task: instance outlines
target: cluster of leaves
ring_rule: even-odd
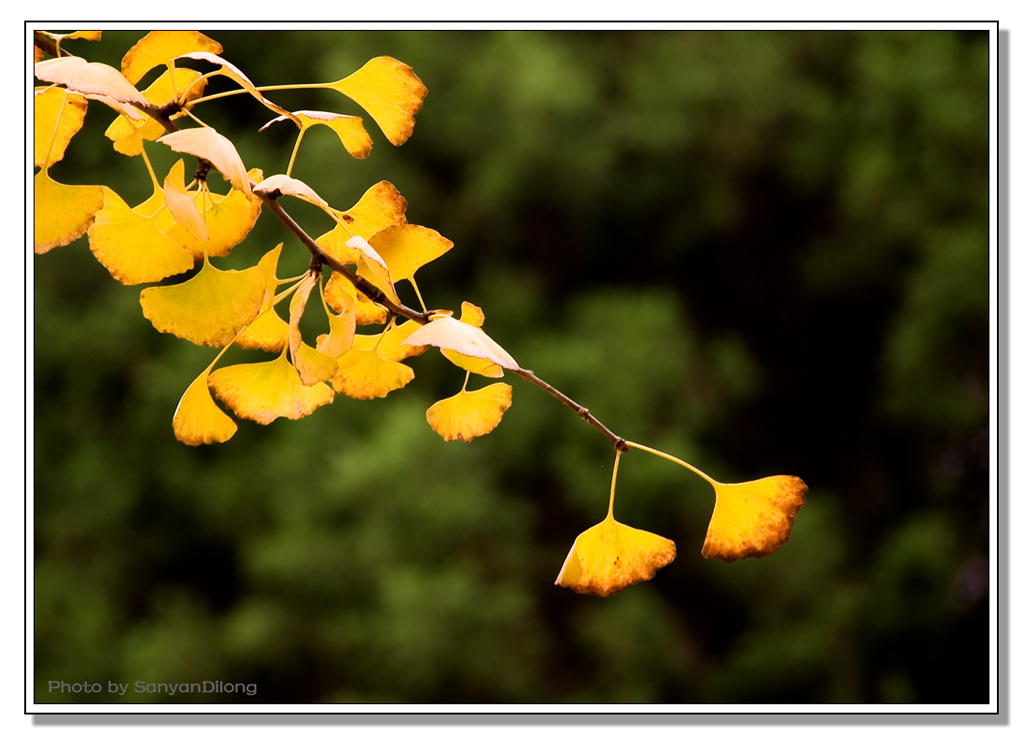
[[[235,417],[267,425],[278,418],[301,419],[343,394],[360,401],[381,398],[407,385],[415,375],[407,361],[434,347],[466,374],[461,390],[426,409],[427,422],[445,441],[470,441],[495,429],[512,403],[512,386],[499,381],[468,391],[471,374],[494,380],[511,371],[562,401],[611,440],[616,452],[607,517],[576,539],[555,582],[574,591],[606,596],[652,576],[676,557],[673,541],[619,523],[612,514],[619,459],[630,447],[653,453],[697,473],[713,486],[717,501],[702,551],[705,557],[727,560],[770,554],[787,540],[807,487],[798,477],[780,475],[740,484],[721,484],[682,460],[617,436],[581,406],[524,368],[482,329],[484,311],[464,301],[458,319],[450,310],[428,309],[414,275],[452,248],[454,244],[435,230],[406,221],[406,201],[392,184],[381,180],[346,209],[336,208],[291,172],[304,135],[314,125],[328,126],[351,157],[366,158],[373,145],[360,117],[316,110],[287,111],[264,95],[279,89],[319,88],[341,93],[364,109],[394,146],[408,140],[427,89],[407,64],[379,56],[338,82],[260,88],[221,55],[221,44],[197,32],[159,31],[146,35],[123,58],[120,70],[62,52],[61,43],[72,38],[99,41],[100,33],[37,34],[35,76],[44,83],[35,93],[35,251],[40,254],[87,236],[91,252],[116,280],[127,285],[155,284],[186,275],[183,281],[141,289],[142,312],[156,329],[218,352],[184,392],[172,419],[176,439],[190,446],[225,442],[237,432]],[[81,127],[90,101],[99,102],[117,114],[105,132],[117,153],[141,159],[152,181],[153,194],[143,203],[131,207],[108,185],[63,185],[49,174]],[[205,123],[194,113],[199,104],[247,93],[274,116],[264,126],[290,121],[298,130],[287,171],[266,176],[261,169],[247,167],[230,139]],[[311,254],[309,267],[294,276],[277,274],[283,242],[263,254],[255,265],[237,271],[213,265],[247,237],[263,211],[269,210]],[[313,238],[280,205],[284,196],[318,207],[330,220],[332,228]],[[145,144],[160,144],[191,159],[195,174],[186,184],[186,158],[180,158],[158,175]],[[329,329],[311,340],[303,319],[315,289]],[[229,348],[274,356],[219,367]],[[230,93],[204,94],[210,77],[224,76],[238,87]],[[395,287],[408,280],[419,302],[418,310],[403,304]],[[215,168],[229,185],[225,193],[214,192],[207,176]],[[144,90],[138,84],[152,72],[160,73]],[[286,316],[277,309],[287,301]]]

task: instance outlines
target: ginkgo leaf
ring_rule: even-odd
[[[186,190],[184,180],[184,161],[180,158],[171,168],[164,180],[163,187],[165,203],[174,220],[193,238],[204,241],[209,241],[209,233],[195,202],[194,196]]]
[[[238,271],[217,269],[207,259],[196,275],[183,283],[167,286],[150,287],[141,291],[140,300],[144,315],[158,331],[169,333],[199,345],[221,347],[230,343],[237,333],[255,319],[264,301],[265,283],[263,275],[258,266]]]
[[[265,98],[256,87],[240,69],[228,61],[213,53],[205,51],[197,51],[181,54],[178,58],[186,58],[204,61],[220,66],[220,73],[236,82],[248,93],[265,106],[272,110],[297,122],[294,114]]]
[[[799,477],[780,475],[742,483],[729,484],[712,482],[716,495],[716,502],[702,551],[704,557],[732,561],[752,556],[761,557],[772,553],[788,540],[799,509],[804,504],[807,485]]]
[[[300,130],[304,131],[316,125],[323,125],[333,130],[340,140],[345,149],[355,158],[359,159],[366,158],[372,149],[372,141],[364,127],[361,118],[354,116],[340,114],[331,112],[308,110],[294,111],[294,118],[298,120],[300,126]],[[273,124],[291,118],[282,115],[273,119],[260,128],[261,132]]]
[[[357,272],[363,278],[382,291],[391,301],[396,303],[400,301],[398,296],[386,262],[366,240],[360,236],[354,236],[345,243],[346,247],[357,253]]]
[[[197,261],[205,256],[213,258],[226,256],[238,244],[244,240],[255,224],[261,212],[262,201],[257,197],[247,198],[239,189],[231,188],[227,195],[217,194],[206,189],[203,196],[197,199],[196,203],[209,235],[209,240],[204,242],[192,236],[180,225],[171,219],[167,224],[164,233],[187,249]],[[249,180],[259,182],[262,177],[262,170],[253,169],[248,172]],[[165,221],[158,218],[158,222]]]
[[[441,256],[453,247],[453,243],[436,231],[422,226],[409,224],[400,224],[388,227],[376,233],[369,242],[386,264],[392,280],[396,283],[406,279],[411,279],[419,268]]]
[[[209,367],[196,378],[183,395],[175,411],[172,424],[176,438],[185,444],[192,446],[225,442],[233,436],[237,429],[236,423],[216,405],[210,393],[208,382],[210,371]]]
[[[102,31],[80,31],[64,34],[54,33],[43,31],[35,31],[52,39],[58,44],[63,40],[68,39],[80,39],[94,41],[100,41],[102,36]]]
[[[308,386],[323,382],[333,377],[338,371],[337,362],[333,356],[312,347],[303,342],[300,329],[300,321],[303,314],[310,294],[317,283],[316,277],[308,273],[299,283],[292,295],[289,311],[289,350],[293,364],[296,369],[303,384]]]
[[[458,395],[436,402],[426,412],[428,424],[446,441],[461,440],[467,443],[479,436],[489,433],[499,424],[506,410],[510,407],[512,399],[512,387],[504,383],[493,383],[482,389],[467,392],[464,388]]]
[[[308,185],[304,182],[284,174],[274,174],[252,188],[255,193],[275,198],[281,195],[294,196],[317,206],[330,214],[331,209],[328,203],[322,198]]]
[[[338,358],[338,373],[329,381],[335,390],[356,399],[365,400],[384,397],[392,391],[403,387],[414,378],[414,371],[405,364],[381,358],[374,349],[363,349],[354,346]]]
[[[190,253],[159,230],[155,217],[132,209],[112,190],[105,189],[104,203],[88,231],[90,248],[99,262],[121,283],[130,285],[160,281],[170,276],[186,272],[194,266],[194,260]],[[162,207],[163,197],[161,192],[154,195]],[[149,209],[152,198],[145,203]]]
[[[335,393],[329,386],[323,383],[312,386],[303,385],[295,368],[286,358],[286,352],[282,351],[278,357],[270,361],[238,364],[221,368],[211,374],[209,383],[217,397],[229,407],[237,416],[264,424],[268,424],[278,418],[299,419],[310,414],[319,407],[333,402]]]
[[[390,57],[382,56],[370,60],[360,69],[342,80],[324,86],[347,96],[361,106],[375,121],[392,144],[401,145],[411,136],[415,121],[415,116],[421,108],[427,89],[409,66]]]
[[[103,206],[107,189],[100,185],[67,185],[56,182],[49,176],[48,169],[42,169],[34,176],[34,251],[39,254],[45,253],[54,248],[67,245],[85,234],[93,223],[97,214]]]
[[[357,203],[348,210],[335,213],[340,222],[335,229],[317,239],[317,243],[338,260],[344,263],[355,263],[358,256],[345,246],[345,242],[354,236],[359,236],[368,241],[378,232],[389,226],[406,223],[405,213],[407,202],[390,182],[381,181],[366,190]]]
[[[180,104],[186,104],[202,95],[207,81],[201,77],[200,73],[191,69],[178,68],[165,71],[141,94],[155,106],[161,106],[175,100]],[[167,132],[163,125],[154,118],[147,116],[137,120],[130,120],[122,115],[114,119],[103,134],[113,142],[114,149],[123,155],[132,156],[142,154],[144,140],[155,141]]]
[[[82,127],[87,110],[87,100],[83,95],[69,91],[60,87],[37,88],[34,95],[34,166],[40,168],[46,168],[61,160],[71,139]]]
[[[37,62],[34,66],[35,76],[41,80],[63,85],[69,89],[80,93],[108,97],[123,103],[148,107],[148,102],[129,80],[124,77],[121,72],[108,65],[98,62],[88,62],[77,56],[68,56]]]
[[[221,44],[196,31],[185,31],[175,30],[167,31],[160,30],[150,32],[136,43],[122,58],[121,69],[124,77],[135,84],[150,70],[157,66],[168,64],[175,58],[187,53],[200,51],[218,54],[223,50]]]
[[[167,145],[176,152],[187,153],[210,162],[232,186],[242,192],[247,196],[251,196],[251,188],[246,169],[232,142],[212,128],[202,127],[177,131],[163,136],[157,141]]]
[[[659,569],[675,560],[676,550],[674,542],[653,533],[633,528],[616,521],[609,512],[605,520],[582,533],[577,537],[564,562],[555,583],[560,586],[569,588],[575,592],[605,597],[617,593],[629,585],[651,579]]]
[[[404,341],[406,345],[431,345],[452,350],[466,356],[488,360],[502,367],[515,371],[521,370],[517,363],[502,347],[479,328],[448,316],[439,316],[417,330]]]

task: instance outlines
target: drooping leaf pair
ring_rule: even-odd
[[[714,489],[716,496],[715,508],[707,530],[702,553],[705,558],[733,561],[749,557],[762,557],[774,552],[789,538],[798,511],[804,503],[807,486],[799,477],[782,475],[736,484],[720,483],[697,471]],[[627,526],[614,519],[613,509],[617,471],[622,451],[617,451],[613,473],[611,495],[607,516],[603,521],[580,534],[574,542],[555,581],[557,585],[569,588],[575,592],[605,597],[619,592],[630,585],[651,579],[657,571],[675,560],[676,550],[674,542],[656,534]],[[649,449],[630,442],[633,447]],[[679,462],[692,470],[692,466]]]

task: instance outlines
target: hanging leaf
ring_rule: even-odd
[[[716,503],[708,529],[702,553],[704,557],[732,561],[748,557],[761,557],[773,553],[788,539],[800,507],[804,504],[807,485],[799,477],[780,475],[742,483],[729,484],[713,482],[716,495]]]
[[[219,369],[210,376],[210,385],[217,397],[229,407],[237,416],[264,424],[268,424],[278,418],[299,419],[310,414],[319,407],[333,402],[335,394],[331,388],[323,383],[312,386],[303,385],[296,370],[286,358],[286,352],[282,351],[278,357],[270,361],[237,364]]]
[[[103,206],[107,190],[104,186],[67,185],[56,182],[50,177],[47,169],[42,169],[34,176],[34,249],[37,254],[45,253],[56,247],[64,246],[83,236],[93,223],[97,214]]]
[[[468,392],[464,388],[459,394],[437,402],[428,409],[426,414],[428,423],[445,441],[460,440],[468,443],[475,438],[490,432],[499,424],[506,410],[510,407],[512,399],[512,387],[504,383],[493,383],[482,389]]]
[[[216,405],[210,393],[208,382],[210,371],[209,367],[195,379],[180,400],[174,414],[172,425],[176,438],[185,444],[192,446],[225,442],[233,436],[237,429],[236,423]]]
[[[605,597],[619,592],[627,586],[653,578],[657,570],[669,564],[676,558],[676,548],[674,542],[658,535],[621,524],[609,514],[605,520],[579,535],[574,542],[555,582],[559,586],[570,588],[575,592]]]
[[[230,343],[237,333],[255,319],[264,301],[265,281],[260,269],[256,266],[240,271],[217,269],[207,259],[197,274],[183,283],[169,286],[151,287],[143,290],[140,297],[143,313],[156,329],[200,345],[222,347]]]

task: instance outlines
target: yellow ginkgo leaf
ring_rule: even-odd
[[[164,180],[163,187],[165,203],[174,220],[191,236],[198,240],[209,241],[209,233],[197,206],[193,195],[186,190],[184,179],[184,161],[180,158],[171,168]]]
[[[69,89],[84,94],[110,98],[122,103],[147,107],[149,103],[134,85],[125,78],[120,71],[100,62],[88,62],[80,57],[66,56],[38,62],[34,66],[35,76],[44,81],[63,85]]]
[[[484,359],[510,370],[517,371],[521,370],[517,363],[502,347],[479,328],[448,316],[439,316],[417,330],[404,341],[406,345],[431,345],[452,350],[465,356]]]
[[[335,358],[339,357],[350,349],[354,343],[356,323],[354,310],[350,309],[338,315],[328,310],[329,332],[318,336],[316,342],[317,349]]]
[[[160,281],[170,276],[186,272],[194,266],[193,256],[180,245],[167,237],[159,230],[155,216],[141,213],[152,211],[154,205],[163,203],[162,193],[147,201],[142,212],[131,209],[113,190],[105,189],[104,205],[96,214],[95,221],[88,231],[90,248],[97,259],[119,282],[130,285]]]
[[[286,358],[286,352],[282,351],[278,357],[270,361],[238,364],[219,369],[210,376],[210,385],[217,397],[227,405],[237,416],[264,424],[268,424],[278,418],[299,419],[310,414],[316,409],[333,401],[335,393],[330,387],[323,383],[312,386],[303,385],[295,368]]]
[[[261,212],[262,201],[257,197],[248,198],[238,189],[232,188],[226,196],[206,190],[203,196],[195,200],[209,235],[209,240],[205,242],[194,237],[170,217],[157,220],[166,224],[165,234],[186,248],[197,261],[205,256],[213,258],[226,256],[238,244],[244,240],[255,224]],[[262,170],[253,169],[248,172],[251,181],[259,182],[262,178]]]
[[[299,122],[301,131],[305,131],[316,125],[323,125],[334,131],[347,151],[355,158],[359,159],[366,158],[372,149],[372,142],[362,123],[362,118],[330,112],[309,110],[294,111],[294,116]],[[283,115],[273,119],[259,129],[264,130],[275,123],[290,119]]]
[[[575,540],[555,582],[576,592],[604,597],[617,593],[629,585],[653,578],[657,570],[669,564],[676,558],[676,548],[674,542],[658,535],[621,524],[609,514],[605,520],[582,533]]]
[[[441,256],[453,247],[453,243],[436,231],[422,226],[409,224],[401,224],[388,227],[375,234],[369,242],[386,264],[392,280],[396,283],[405,279],[411,279],[420,267]]]
[[[185,444],[192,446],[225,442],[233,436],[237,429],[235,422],[215,404],[212,398],[208,384],[210,369],[208,368],[194,380],[181,398],[175,411],[172,424],[176,438]]]
[[[40,168],[46,168],[61,160],[71,139],[82,127],[87,110],[87,100],[83,95],[71,92],[61,87],[38,88],[34,95],[34,166]]]
[[[799,477],[780,475],[742,483],[729,484],[713,482],[716,495],[716,502],[702,551],[704,557],[732,561],[752,556],[761,557],[772,553],[788,540],[798,511],[804,503],[807,486]]]
[[[41,255],[56,247],[64,246],[83,236],[93,223],[96,216],[103,206],[107,189],[100,185],[67,185],[56,182],[50,177],[47,169],[42,169],[34,176],[34,250]]]
[[[206,259],[197,274],[183,283],[167,286],[151,287],[143,290],[140,297],[143,313],[156,329],[200,345],[221,347],[230,343],[237,333],[255,319],[264,301],[265,283],[263,275],[258,266],[238,271],[217,269]]]
[[[232,142],[211,127],[200,127],[181,130],[163,136],[157,141],[167,145],[176,152],[187,153],[210,162],[233,187],[244,193],[247,197],[251,196],[251,187],[247,171]]]
[[[392,391],[402,388],[414,378],[414,371],[405,364],[381,358],[373,348],[368,350],[357,347],[353,347],[338,358],[338,373],[329,381],[335,390],[356,399],[366,400],[384,397]]]
[[[340,219],[344,223],[348,235],[340,239],[341,244],[350,237],[358,235],[369,241],[378,232],[389,226],[406,223],[405,215],[407,203],[394,185],[386,181],[381,181],[366,190],[357,203],[350,209],[340,213]]]
[[[126,53],[121,62],[122,73],[133,84],[137,82],[151,69],[157,66],[167,64],[173,59],[189,52],[204,51],[216,54],[222,51],[221,44],[196,31],[161,30],[148,33]]]
[[[512,399],[512,387],[504,383],[493,383],[482,389],[468,392],[464,389],[454,396],[437,402],[430,407],[426,413],[428,424],[446,441],[460,440],[468,443],[477,437],[491,432],[500,422],[506,410],[510,407]]]
[[[421,109],[427,89],[409,66],[390,57],[382,56],[370,60],[360,69],[342,80],[324,86],[347,96],[361,106],[377,123],[389,141],[395,145],[402,145],[412,134],[416,114]]]

